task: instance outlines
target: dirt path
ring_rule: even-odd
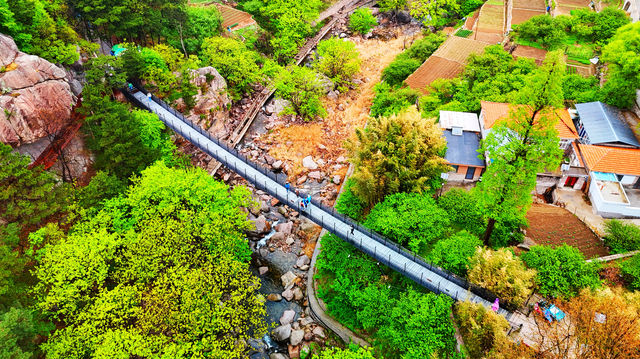
[[[325,99],[324,103],[328,114],[325,119],[307,123],[288,123],[261,137],[258,141],[269,145],[269,154],[275,158],[287,162],[290,167],[289,175],[292,182],[302,176],[305,169],[302,165],[302,158],[311,155],[316,161],[320,158],[320,169],[326,177],[338,175],[343,179],[348,167],[340,157],[346,157],[346,153],[343,147],[345,140],[352,136],[356,127],[363,127],[367,120],[370,107],[374,97],[374,87],[379,81],[382,70],[403,50],[406,39],[402,36],[389,41],[353,39],[362,59],[361,72],[357,77],[361,82],[358,88],[340,95],[337,100]]]

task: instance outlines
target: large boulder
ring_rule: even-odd
[[[51,134],[58,132],[66,123],[70,117],[72,108],[76,100],[71,90],[65,71],[48,61],[37,56],[29,55],[19,51],[14,41],[10,37],[0,34],[0,108],[4,109],[0,113],[0,141],[15,146],[32,143]]]
[[[208,66],[191,71],[191,82],[199,89],[198,93],[195,97],[195,106],[192,110],[189,118],[193,121],[201,125],[208,125],[204,127],[206,128],[211,125],[213,133],[220,134],[224,132],[224,121],[227,117],[227,111],[231,104],[231,100],[228,94],[227,87],[227,83],[215,68]]]

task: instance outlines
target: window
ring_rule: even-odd
[[[458,127],[454,126],[452,128],[452,135],[458,136],[462,136],[463,135],[463,131],[462,127]]]
[[[457,165],[451,165],[451,166],[454,170],[454,172],[457,172],[458,171],[458,167],[460,166]]]
[[[473,179],[475,172],[475,167],[468,167],[467,170],[465,177],[465,179]]]

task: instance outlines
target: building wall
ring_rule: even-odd
[[[640,20],[640,0],[626,0],[623,2],[622,9],[625,11],[630,15],[632,23]]]
[[[481,175],[483,169],[482,167],[478,167],[463,165],[458,165],[457,171],[452,171],[448,172],[448,181],[462,182],[465,181],[470,182],[477,181]],[[474,167],[475,169],[473,179],[465,179],[466,174],[469,167]],[[455,165],[454,163],[450,165]]]

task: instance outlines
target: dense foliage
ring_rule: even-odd
[[[445,210],[450,221],[453,226],[477,235],[481,235],[486,223],[483,218],[483,214],[476,197],[476,192],[465,190],[461,188],[452,188],[438,198],[438,205]]]
[[[202,47],[202,56],[205,63],[217,69],[220,74],[224,77],[228,84],[234,97],[238,99],[247,92],[252,92],[251,84],[256,83],[260,78],[260,70],[257,63],[258,55],[249,49],[241,42],[232,38],[220,37],[212,37],[204,40]]]
[[[620,28],[612,38],[609,44],[604,47],[602,54],[602,60],[608,63],[607,81],[603,89],[605,98],[608,103],[620,107],[628,107],[632,106],[636,98],[636,89],[640,87],[640,23],[637,22]]]
[[[367,206],[367,204],[363,202],[356,196],[352,190],[352,187],[355,181],[351,178],[348,178],[344,185],[344,191],[340,195],[336,203],[335,207],[338,212],[355,220],[360,221],[364,219],[364,212]]]
[[[428,358],[435,354],[444,357],[455,355],[454,329],[450,318],[452,300],[447,296],[420,292],[396,274],[383,266],[378,264],[354,247],[334,236],[328,235],[322,238],[322,249],[317,261],[318,277],[320,284],[318,294],[326,304],[330,314],[350,328],[356,330],[364,330],[372,336],[376,350],[383,358]]]
[[[616,219],[613,219],[605,221],[605,230],[606,234],[604,237],[605,244],[609,247],[612,253],[622,253],[630,251],[639,250],[640,248],[640,227],[631,223],[626,223]]]
[[[442,238],[449,224],[445,211],[438,207],[434,199],[427,194],[413,193],[398,193],[387,196],[382,202],[375,205],[364,222],[365,226],[406,247],[415,252],[421,253],[429,247],[438,239]]]
[[[386,82],[382,82],[375,85],[374,89],[375,95],[370,111],[370,115],[374,117],[386,117],[398,114],[412,105],[416,104],[417,100],[421,93],[408,87],[404,88],[394,89]]]
[[[79,44],[86,50],[94,50],[96,46],[81,39],[66,20],[66,4],[55,1],[43,0],[0,0],[0,32],[13,37],[20,50],[35,55],[40,56],[54,63],[70,65],[79,59],[79,54],[77,50]]]
[[[349,86],[353,85],[353,78],[360,70],[361,61],[359,58],[359,54],[353,42],[334,37],[330,39],[321,41],[317,47],[317,56],[313,65],[316,70],[330,78],[337,87],[339,91],[345,92]]]
[[[468,278],[470,282],[478,285],[491,291],[503,302],[509,303],[516,307],[521,306],[533,292],[534,280],[537,271],[526,268],[523,262],[510,251],[506,249],[502,249],[495,251],[485,248],[483,249],[478,249],[469,262]]]
[[[466,276],[470,260],[475,254],[477,249],[482,246],[482,242],[477,236],[465,231],[461,231],[455,234],[438,241],[429,255],[429,259],[436,265],[444,269],[460,276]]]
[[[600,286],[601,282],[598,275],[599,264],[597,262],[587,263],[579,250],[565,244],[556,248],[545,246],[533,246],[529,252],[523,254],[522,258],[529,267],[537,270],[536,284],[540,293],[546,296],[559,297],[571,297],[577,295],[582,288],[596,288]]]
[[[206,354],[216,357],[238,357],[244,352],[244,347],[237,345],[238,339],[247,338],[250,327],[259,333],[265,330],[263,304],[255,294],[260,282],[250,273],[247,263],[250,251],[242,233],[250,225],[240,207],[250,204],[247,190],[240,187],[230,190],[201,170],[172,170],[160,163],[145,170],[124,196],[110,200],[98,214],[75,225],[66,237],[54,240],[38,235],[31,236],[37,246],[45,245],[37,254],[38,264],[35,272],[39,280],[35,288],[37,306],[47,318],[57,321],[60,327],[42,347],[50,358],[117,356],[152,356],[191,357]]]
[[[374,27],[378,25],[378,22],[376,18],[372,13],[371,8],[359,8],[350,16],[349,23],[349,28],[353,31],[362,35],[366,34]]]
[[[634,290],[640,290],[640,253],[635,255],[621,264],[621,271],[626,280],[629,284],[629,287]]]
[[[312,120],[318,117],[323,117],[327,114],[320,99],[324,94],[324,88],[315,71],[306,67],[291,65],[285,71],[281,71],[276,81],[276,92],[278,96],[290,102],[290,106],[285,110],[285,114],[295,114],[299,115],[305,120]]]
[[[457,325],[465,344],[465,348],[472,359],[489,358],[493,357],[494,351],[499,348],[508,347],[513,345],[510,338],[505,334],[510,327],[509,322],[502,316],[488,309],[481,304],[466,302],[459,302],[455,307],[455,316]]]
[[[359,348],[356,350],[344,349],[346,350],[341,350],[337,348],[328,348],[321,353],[315,358],[320,359],[375,359],[371,350],[363,348]]]
[[[432,120],[423,119],[414,106],[396,116],[385,118],[372,118],[364,130],[356,129],[356,139],[347,143],[355,169],[352,177],[354,181],[352,191],[371,208],[387,195],[399,192],[412,192],[423,193],[432,190],[440,185],[440,173],[446,172],[448,166],[442,157],[445,149],[445,141],[437,124]]]

